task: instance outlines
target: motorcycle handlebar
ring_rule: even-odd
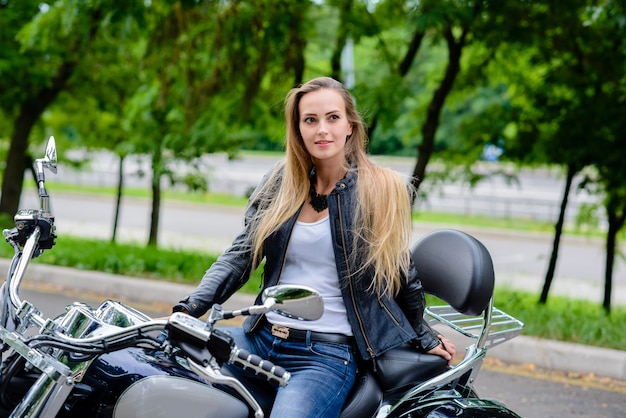
[[[243,369],[264,377],[271,383],[285,387],[290,379],[290,373],[280,366],[274,365],[271,361],[263,359],[256,355],[251,354],[246,349],[235,348],[232,352],[230,360],[234,364]]]
[[[236,346],[228,333],[218,329],[207,329],[201,320],[180,312],[176,312],[169,317],[167,328],[174,339],[183,342],[188,342],[190,347],[188,347],[189,353],[193,354],[191,347],[206,347],[218,360],[220,364],[227,361],[243,369],[263,377],[268,381],[282,386],[286,386],[291,374],[281,367],[275,365],[270,361],[262,358]],[[203,362],[199,356],[196,361]]]

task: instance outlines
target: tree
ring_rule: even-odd
[[[539,302],[545,304],[554,275],[567,202],[574,176],[584,168],[593,165],[601,176],[596,180],[603,185],[602,189],[607,195],[606,205],[609,227],[607,238],[607,256],[605,308],[609,309],[611,272],[616,233],[623,225],[621,195],[623,178],[613,176],[620,171],[612,159],[618,148],[614,144],[619,141],[607,139],[620,137],[620,118],[613,113],[624,106],[624,70],[626,66],[626,45],[623,25],[624,11],[616,2],[606,2],[598,6],[593,1],[579,0],[566,5],[547,1],[537,1],[530,10],[529,31],[536,36],[535,43],[538,61],[542,62],[545,73],[544,82],[540,89],[534,92],[534,104],[541,114],[536,120],[542,131],[537,140],[529,140],[543,156],[545,161],[566,166],[566,179],[559,217],[555,225],[555,234],[551,256]]]
[[[71,86],[60,95],[56,103],[42,119],[50,131],[64,133],[57,136],[60,142],[67,139],[61,148],[82,148],[84,157],[78,160],[63,158],[64,162],[80,167],[86,166],[93,151],[112,151],[119,159],[117,183],[117,194],[115,202],[111,241],[116,242],[124,184],[124,162],[127,157],[135,153],[135,145],[130,139],[134,127],[127,119],[127,108],[130,97],[138,88],[141,82],[137,69],[144,49],[147,28],[144,19],[144,15],[123,16],[117,25],[106,25],[107,35],[94,40],[89,54],[83,57],[82,68],[89,70],[77,73]]]
[[[418,148],[418,154],[417,161],[411,176],[411,183],[417,191],[426,174],[426,167],[434,150],[435,137],[440,121],[440,115],[447,97],[453,88],[454,82],[460,70],[461,55],[471,30],[472,22],[479,17],[482,6],[482,1],[464,3],[460,8],[444,14],[445,18],[439,23],[441,32],[448,48],[448,62],[440,83],[433,93],[432,98],[428,106],[426,117],[421,129],[422,141]],[[425,13],[432,13],[437,16],[442,10],[438,7],[444,7],[433,3],[424,2]],[[414,193],[413,200],[417,197]]]
[[[378,4],[372,16],[374,26],[379,30],[374,33],[382,40],[377,44],[383,57],[391,70],[378,86],[379,92],[373,100],[376,104],[370,124],[369,134],[371,138],[383,114],[396,114],[389,107],[399,108],[399,103],[410,98],[407,82],[403,82],[415,68],[420,48],[426,43],[429,51],[444,47],[447,52],[447,60],[440,69],[441,73],[430,77],[436,79],[425,109],[425,114],[413,118],[421,121],[420,133],[421,141],[417,146],[417,160],[411,176],[411,183],[417,191],[425,177],[428,163],[435,150],[435,141],[446,100],[453,90],[454,83],[461,71],[461,60],[463,51],[469,43],[479,36],[473,33],[475,29],[480,34],[490,34],[485,28],[496,19],[492,12],[484,9],[491,2],[483,1],[437,1],[409,2],[391,0]],[[407,43],[403,47],[404,54],[396,59],[380,35],[383,31],[390,31],[399,19],[406,19],[410,35],[406,39]],[[408,111],[413,115],[424,110],[421,106]]]
[[[149,39],[141,66],[146,83],[138,89],[131,101],[130,114],[140,128],[134,132],[135,141],[142,152],[149,154],[152,162],[152,209],[148,245],[157,244],[162,177],[167,176],[172,183],[177,181],[169,166],[174,159],[182,159],[191,163],[203,154],[224,150],[233,152],[249,139],[255,139],[268,121],[267,102],[276,103],[276,86],[291,86],[290,73],[296,81],[302,74],[303,55],[300,50],[303,40],[294,29],[302,25],[303,6],[289,2],[272,2],[268,0],[259,2],[192,3],[176,2],[169,6],[155,7]]]
[[[102,26],[118,20],[124,15],[140,12],[144,5],[135,1],[122,4],[105,0],[89,2],[67,0],[56,2],[51,5],[33,1],[5,2],[0,18],[2,52],[7,55],[6,64],[0,68],[0,88],[4,92],[0,101],[0,109],[13,120],[13,125],[2,185],[2,194],[0,200],[0,213],[13,214],[17,211],[23,183],[15,179],[22,179],[25,169],[31,164],[28,149],[30,133],[45,110],[75,81],[76,73],[85,69],[80,66],[84,57],[88,55]]]
[[[17,211],[22,188],[22,179],[26,168],[30,165],[31,159],[27,152],[29,136],[34,125],[44,111],[65,88],[77,64],[77,54],[81,48],[81,43],[73,41],[65,52],[58,47],[45,50],[30,34],[40,21],[45,20],[45,13],[40,12],[37,19],[31,22],[37,9],[38,2],[9,2],[0,17],[3,21],[0,25],[3,29],[2,50],[9,55],[1,75],[3,94],[0,104],[4,112],[14,119],[10,145],[7,157],[0,201],[0,213],[12,215]],[[92,27],[88,26],[88,39],[94,36],[98,26]]]

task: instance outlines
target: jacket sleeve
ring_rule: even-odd
[[[192,316],[199,317],[203,315],[216,303],[223,303],[249,280],[252,268],[252,254],[251,235],[252,221],[258,209],[259,204],[256,198],[259,191],[270,176],[271,170],[265,176],[250,198],[245,215],[244,228],[234,240],[231,245],[210,267],[205,273],[197,288],[187,297],[173,307],[173,312],[186,310]]]
[[[417,348],[425,352],[430,350],[439,344],[439,340],[435,331],[430,328],[424,319],[425,299],[424,292],[415,267],[411,261],[408,279],[396,297],[396,301],[411,324],[417,336],[414,342]]]

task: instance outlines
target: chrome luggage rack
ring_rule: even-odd
[[[425,311],[430,325],[440,323],[449,327],[467,337],[477,340],[476,348],[490,348],[500,344],[519,335],[524,327],[524,323],[499,309],[494,307],[492,298],[482,316],[474,316],[461,313],[448,305],[435,306],[427,307]]]

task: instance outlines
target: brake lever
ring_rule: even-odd
[[[210,310],[205,328],[209,331],[212,331],[216,322],[225,319],[224,314],[224,310],[220,304],[214,304]]]

